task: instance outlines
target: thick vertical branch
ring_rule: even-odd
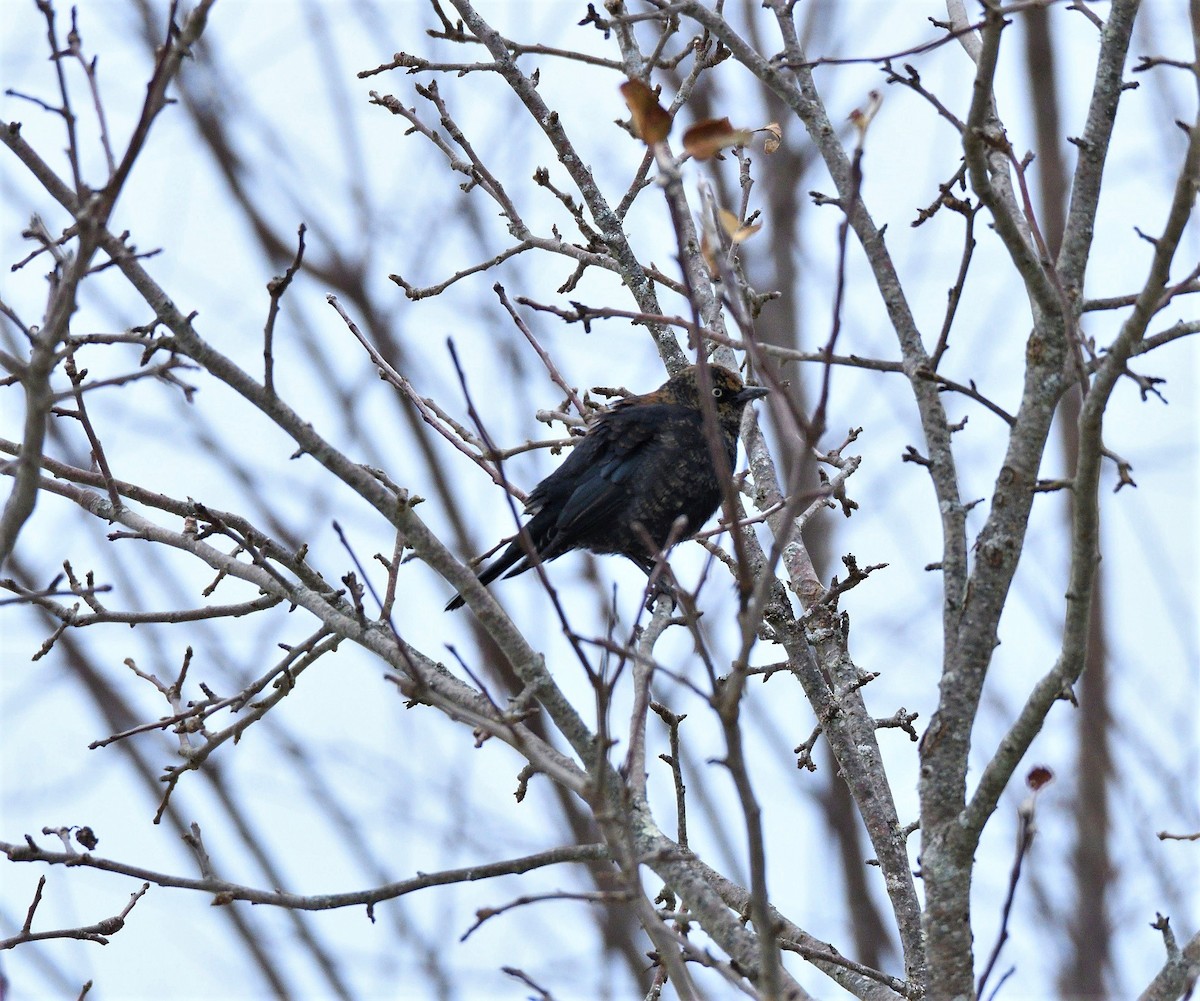
[[[79,286],[88,269],[96,247],[93,239],[90,247],[80,246],[56,277],[45,325],[33,338],[30,359],[21,372],[21,381],[25,394],[25,417],[20,456],[15,460],[16,470],[12,490],[0,516],[0,568],[13,552],[18,535],[32,513],[36,503],[49,413],[54,400],[50,379],[57,364],[57,351],[68,335],[70,320],[75,311]]]
[[[964,830],[974,839],[990,815],[1025,752],[1039,731],[1053,703],[1077,680],[1084,667],[1090,622],[1094,569],[1098,559],[1099,535],[1098,493],[1103,452],[1102,427],[1105,408],[1127,364],[1144,339],[1149,322],[1159,308],[1179,242],[1190,219],[1200,185],[1200,115],[1189,128],[1189,143],[1176,183],[1172,201],[1161,235],[1154,242],[1154,252],[1148,276],[1119,334],[1101,361],[1081,409],[1079,462],[1073,482],[1074,496],[1071,553],[1062,643],[1056,666],[1040,680],[984,771],[962,821]],[[1200,53],[1200,33],[1197,29],[1197,49]]]
[[[1075,903],[1067,920],[1072,949],[1058,976],[1061,991],[1089,996],[1103,996],[1105,973],[1111,962],[1111,931],[1107,904],[1111,875],[1108,793],[1112,780],[1112,755],[1109,730],[1110,716],[1102,566],[1096,577],[1080,703],[1076,748],[1073,871]],[[1056,49],[1051,24],[1052,12],[1035,6],[1023,14],[1026,63],[1032,85],[1029,90],[1036,130],[1041,230],[1053,257],[1058,260],[1065,233],[1069,178],[1060,147],[1062,140]],[[1067,477],[1075,477],[1078,466],[1081,393],[1074,385],[1063,396],[1058,423]],[[1069,507],[1065,512],[1068,535],[1073,517]]]
[[[1129,45],[1141,0],[1114,0],[1104,23],[1099,56],[1083,135],[1073,141],[1078,153],[1062,244],[1058,257],[1058,270],[1062,281],[1077,310],[1082,308],[1083,286],[1090,254],[1101,187],[1119,102],[1124,87],[1123,74]]]
[[[786,4],[774,5],[786,47],[787,64],[800,68],[790,71],[763,57],[717,13],[695,0],[683,4],[682,11],[718,38],[734,56],[800,118],[825,161],[844,204],[851,205],[850,224],[865,251],[901,344],[931,454],[933,478],[944,528],[944,562],[948,581],[966,581],[965,509],[960,503],[947,419],[935,386],[917,374],[928,366],[928,359],[883,238],[861,200],[854,199],[850,162],[826,114],[809,71],[803,68],[804,55]],[[867,826],[883,872],[903,946],[907,976],[916,983],[924,982],[924,963],[917,901],[906,849],[885,775],[871,719],[853,682],[854,669],[831,610],[815,608],[804,629],[786,619],[769,602],[768,619],[786,650],[820,719],[831,721],[827,735]],[[800,540],[790,536],[793,527],[768,520],[778,538],[788,538],[783,561],[796,593],[802,596],[806,608],[816,605],[823,589]],[[753,434],[746,440],[755,481],[767,506],[783,499],[770,494],[771,484],[779,484],[772,461]],[[807,648],[808,641],[817,643],[818,660],[839,683],[834,693]],[[956,610],[959,596],[947,608]]]

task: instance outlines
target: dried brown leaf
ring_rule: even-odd
[[[764,153],[768,155],[772,154],[778,151],[782,143],[782,129],[780,123],[776,122],[772,122],[757,131],[763,131],[767,133],[764,143]]]
[[[720,269],[715,254],[715,249],[712,245],[709,239],[707,229],[701,235],[701,245],[700,250],[709,272],[710,276],[716,279],[720,277]]]
[[[683,137],[683,143],[685,150],[698,160],[705,160],[714,156],[723,149],[746,144],[750,139],[752,133],[748,130],[734,128],[728,117],[718,119],[707,119],[696,123],[686,130]]]
[[[620,85],[620,90],[631,113],[634,131],[648,146],[663,141],[669,133],[673,119],[660,105],[654,92],[644,83],[638,80],[630,80]]]
[[[742,223],[734,213],[724,208],[718,208],[718,216],[722,227],[731,241],[736,244],[740,244],[759,231],[762,227],[762,223],[747,225]]]

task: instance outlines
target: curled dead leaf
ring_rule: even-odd
[[[698,160],[705,160],[714,156],[723,149],[747,144],[752,134],[750,130],[734,128],[728,117],[718,119],[707,119],[696,123],[686,130],[683,137],[683,143],[685,150]]]
[[[631,113],[634,131],[648,146],[663,141],[669,133],[672,122],[671,116],[661,107],[655,94],[646,84],[639,80],[630,80],[620,85],[620,90]]]
[[[720,270],[716,258],[714,249],[708,235],[707,227],[701,234],[701,244],[700,248],[702,257],[712,278],[717,279],[720,275]]]
[[[776,122],[772,122],[756,131],[762,131],[767,133],[764,143],[764,153],[768,155],[772,154],[778,151],[782,143],[782,129],[780,123]]]
[[[718,215],[722,228],[733,244],[739,244],[755,234],[762,228],[762,224],[745,224],[732,212],[723,208],[718,208]]]

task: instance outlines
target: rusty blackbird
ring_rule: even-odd
[[[667,543],[678,518],[686,519],[676,539],[686,539],[699,530],[718,508],[722,494],[701,407],[699,371],[693,366],[681,371],[652,393],[624,398],[596,419],[562,465],[542,481],[529,496],[525,512],[533,517],[523,526],[540,560],[545,563],[575,549],[626,556],[648,574],[653,570],[655,553]],[[767,394],[766,388],[746,387],[734,372],[714,364],[709,367],[718,438],[732,470],[742,414],[746,404]],[[485,586],[503,573],[510,578],[533,566],[519,537],[478,576]],[[461,607],[465,600],[458,595],[446,605],[446,611]]]

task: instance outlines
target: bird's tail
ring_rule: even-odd
[[[512,576],[525,571],[531,565],[526,558],[527,554],[518,537],[511,543],[497,559],[482,572],[478,576],[480,583],[486,586],[499,577],[507,570],[515,565],[523,563],[506,576]],[[447,603],[444,610],[449,611],[457,609],[464,605],[464,599],[461,594],[456,596]]]

